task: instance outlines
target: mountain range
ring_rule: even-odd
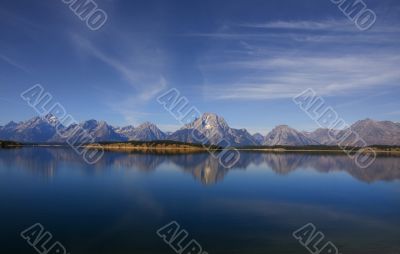
[[[166,133],[162,131],[154,124],[147,122],[136,127],[132,126],[116,127],[110,125],[104,121],[90,120],[77,124],[73,124],[69,126],[62,126],[59,122],[57,118],[52,115],[47,115],[44,117],[35,117],[29,120],[17,123],[12,121],[4,126],[0,126],[0,140],[10,140],[20,142],[30,142],[37,143],[55,142],[59,143],[66,142],[66,138],[74,138],[74,135],[79,135],[79,132],[75,133],[77,128],[90,134],[96,142],[107,141],[113,142],[137,140],[142,141],[169,140],[193,143],[199,143],[199,140],[206,140],[202,143],[221,145],[244,146],[255,146],[259,145],[270,146],[299,146],[322,145],[337,145],[339,138],[343,136],[350,129],[355,132],[365,141],[367,145],[400,145],[400,123],[388,121],[376,121],[369,119],[362,120],[355,123],[347,129],[337,131],[337,140],[331,139],[328,134],[329,129],[318,129],[312,132],[301,132],[286,125],[281,125],[276,127],[265,136],[258,133],[252,135],[245,129],[235,129],[230,127],[223,117],[217,115],[212,113],[206,113],[197,119],[174,132],[170,133]],[[345,145],[350,145],[355,141],[356,136],[347,139]]]

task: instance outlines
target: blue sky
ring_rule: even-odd
[[[318,126],[291,101],[293,96],[308,88],[313,88],[349,123],[365,118],[400,121],[400,14],[400,2],[395,0],[365,0],[365,4],[377,14],[377,22],[370,30],[361,31],[329,0],[246,0],[227,1],[149,0],[145,1],[97,0],[97,5],[107,13],[108,21],[100,30],[92,31],[60,0],[26,1],[5,0],[0,2],[0,126],[12,120],[21,121],[36,114],[18,95],[38,82],[78,120],[99,119],[119,126],[150,121],[158,124],[163,131],[179,128],[179,123],[157,103],[156,96],[171,88],[176,88],[195,106],[202,112],[214,112],[224,117],[231,126],[266,133],[278,124],[286,124],[302,130],[313,130]]]

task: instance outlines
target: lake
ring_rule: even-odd
[[[208,254],[230,253],[311,253],[292,236],[293,232],[310,222],[325,235],[324,242],[331,241],[344,254],[400,254],[400,157],[380,157],[368,169],[360,169],[345,155],[289,153],[285,154],[242,152],[239,162],[231,169],[223,168],[209,153],[184,155],[157,155],[134,153],[106,152],[101,160],[94,165],[87,165],[74,151],[64,148],[28,148],[0,149],[0,197],[1,253],[38,253],[19,234],[35,223],[39,223],[72,254],[105,253],[174,253],[176,252],[157,235],[157,230],[174,220],[189,233],[188,239],[195,239]]]

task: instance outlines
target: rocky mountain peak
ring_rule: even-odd
[[[129,140],[133,140],[148,141],[162,140],[166,138],[166,134],[159,129],[156,125],[150,122],[144,122],[144,123],[140,125],[135,128],[132,125],[130,128],[126,128],[120,131],[121,134]]]
[[[154,124],[150,122],[146,121],[148,122],[145,122],[136,127],[136,129],[143,129],[148,128],[154,129],[158,128],[157,129],[159,128]]]
[[[80,125],[84,128],[93,129],[97,127],[98,125],[98,121],[93,119],[91,119],[86,121],[85,121]]]
[[[230,128],[224,118],[217,115],[213,113],[204,113],[201,117],[186,125],[178,131],[170,136],[172,140],[186,142],[193,142],[192,130],[196,130],[200,136],[204,137],[205,139],[204,143],[213,144],[219,144],[222,140],[227,141],[232,145],[236,146],[253,145],[257,144],[256,140],[244,129],[241,130]]]
[[[0,131],[0,138],[3,139],[18,141],[23,142],[45,142],[51,138],[55,133],[55,128],[47,120],[42,117],[37,116],[25,121],[19,123],[11,122],[4,127]]]
[[[307,137],[302,133],[292,128],[287,125],[280,125],[276,127],[265,137],[265,140],[264,145],[273,146],[278,146],[280,145],[285,146],[299,146],[314,145],[318,145],[319,143]]]
[[[42,118],[45,120],[51,125],[54,126],[60,125],[60,122],[58,118],[52,114],[50,114],[50,113],[46,115]]]
[[[114,129],[117,133],[121,133],[130,132],[134,130],[135,128],[134,126],[130,125],[123,127],[115,127]]]
[[[255,140],[256,140],[259,145],[262,145],[264,143],[265,139],[265,138],[262,134],[258,133],[255,133],[253,136]]]
[[[194,128],[200,130],[211,130],[215,129],[222,130],[226,130],[230,128],[224,118],[217,115],[213,113],[204,113],[201,117],[197,119],[193,122],[187,125],[186,128]]]
[[[394,122],[388,121],[376,121],[369,119],[358,121],[350,127],[351,131],[355,132],[367,145],[396,145],[400,144],[400,126]],[[346,139],[344,143],[347,145],[351,145],[356,143],[361,144],[362,143],[357,142],[355,135],[352,135],[350,138]],[[338,137],[343,137],[348,130],[344,130],[338,133]]]
[[[9,123],[4,126],[4,128],[13,128],[17,126],[19,124],[15,123],[17,122],[11,121]]]
[[[24,122],[23,123],[27,126],[32,126],[41,124],[46,122],[47,124],[47,122],[44,118],[37,116],[35,117],[34,117]]]

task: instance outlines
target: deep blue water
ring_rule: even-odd
[[[107,152],[96,165],[88,165],[72,150],[61,148],[23,148],[19,149],[0,149],[0,197],[1,253],[37,253],[20,235],[21,231],[36,223],[40,223],[53,235],[53,239],[60,241],[70,254],[107,253],[176,253],[155,233],[159,228],[172,221],[176,221],[189,232],[189,237],[198,241],[208,254],[229,253],[310,253],[291,236],[295,230],[308,223],[312,223],[331,241],[337,246],[342,254],[375,253],[400,254],[400,157],[379,157],[369,169],[360,169],[345,155],[241,153],[241,158],[234,169],[226,169],[219,165],[217,160],[208,154],[182,155],[159,155]]]

